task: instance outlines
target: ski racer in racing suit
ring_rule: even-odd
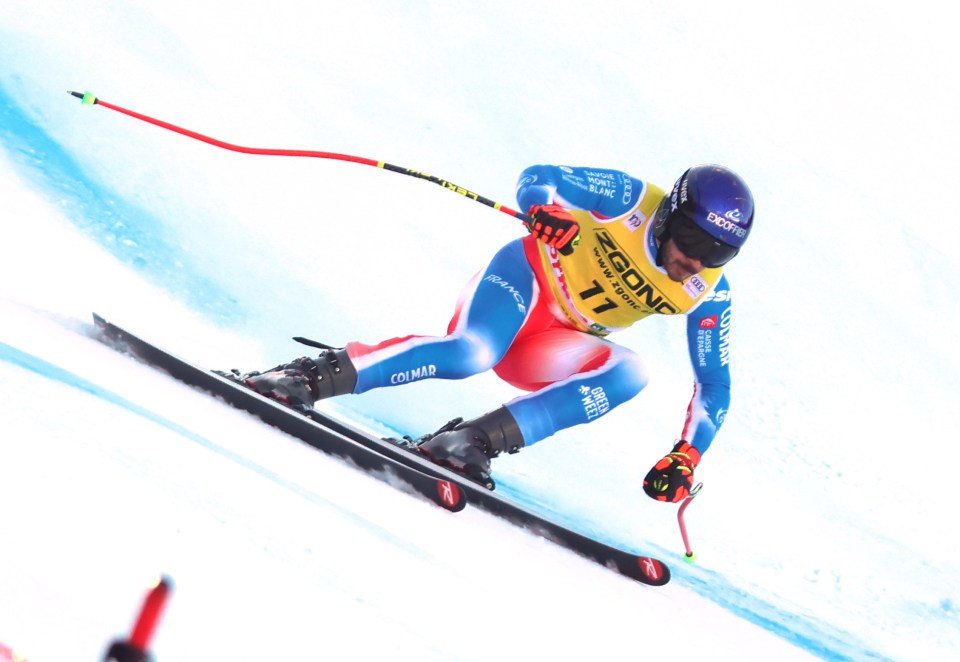
[[[609,335],[653,314],[686,315],[687,342],[695,379],[679,441],[645,476],[644,491],[654,499],[676,503],[687,496],[693,484],[693,471],[723,423],[730,403],[730,352],[731,294],[722,266],[736,255],[752,227],[754,202],[748,187],[735,173],[718,165],[701,165],[686,170],[668,196],[657,186],[617,170],[541,165],[524,170],[517,185],[517,202],[530,218],[530,236],[507,243],[464,288],[445,336],[402,336],[371,345],[358,342],[243,377],[248,387],[305,411],[319,399],[431,378],[460,379],[491,369],[505,381],[529,393],[473,420],[457,419],[419,440],[417,449],[433,460],[492,487],[489,459],[538,442],[566,428],[593,421],[638,394],[649,381],[645,365],[636,353],[607,339]]]

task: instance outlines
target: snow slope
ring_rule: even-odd
[[[946,474],[959,453],[945,432],[959,385],[951,335],[960,320],[951,285],[959,279],[958,230],[944,211],[940,188],[955,180],[957,82],[936,77],[931,62],[956,59],[945,21],[922,2],[909,17],[847,3],[798,3],[767,10],[745,3],[619,4],[586,13],[543,2],[466,7],[437,3],[233,3],[229,13],[211,3],[90,0],[70,4],[14,0],[0,7],[0,371],[4,417],[0,525],[6,539],[0,582],[0,640],[42,660],[93,658],[110,635],[123,629],[149,575],[169,571],[178,587],[156,645],[159,659],[259,658],[289,654],[362,658],[387,652],[406,659],[649,654],[677,650],[669,631],[705,659],[730,650],[749,658],[950,659],[959,645],[957,537],[949,522],[958,502]],[[748,249],[727,269],[737,297],[733,410],[698,474],[707,486],[688,516],[700,564],[682,565],[674,511],[642,496],[639,479],[675,439],[688,397],[690,376],[680,320],[649,320],[617,338],[645,356],[655,380],[643,395],[603,419],[496,462],[500,488],[588,532],[674,560],[676,580],[665,592],[641,589],[478,512],[449,515],[381,485],[110,352],[87,338],[92,309],[208,366],[265,367],[300,353],[290,336],[307,335],[333,343],[443,330],[461,284],[519,229],[508,217],[425,183],[355,164],[231,154],[73,99],[67,89],[91,90],[106,100],[239,144],[346,152],[432,172],[511,206],[515,175],[536,161],[617,167],[668,186],[691,162],[724,162],[748,178],[759,201],[758,225]],[[459,383],[426,383],[345,398],[325,407],[366,424],[422,433],[455,415],[476,415],[513,396],[509,388],[485,375]]]

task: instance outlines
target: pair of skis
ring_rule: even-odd
[[[387,440],[381,439],[314,410],[306,416],[259,394],[228,378],[179,358],[94,314],[94,321],[101,340],[115,349],[129,354],[187,384],[207,392],[314,447],[330,455],[345,459],[365,471],[394,485],[398,479],[411,491],[452,512],[459,512],[469,503],[531,531],[600,564],[646,585],[661,586],[670,581],[670,570],[661,560],[652,557],[637,555],[601,542],[540,516],[452,471],[434,464],[424,457]]]

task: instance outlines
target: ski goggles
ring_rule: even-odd
[[[670,237],[681,252],[688,257],[698,260],[707,268],[716,268],[724,265],[737,255],[739,249],[716,239],[700,227],[692,220],[683,213],[674,213],[669,220],[668,230]]]

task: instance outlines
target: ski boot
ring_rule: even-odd
[[[526,444],[515,419],[506,407],[501,407],[468,422],[459,417],[451,421],[436,432],[421,438],[416,444],[416,449],[438,465],[449,467],[491,490],[496,487],[491,475],[490,460],[503,452],[516,453]]]
[[[217,372],[240,383],[265,396],[277,401],[303,413],[309,412],[316,401],[335,396],[353,392],[357,382],[357,372],[344,349],[327,349],[316,358],[301,357],[286,364],[282,364],[264,372],[253,372],[241,374],[235,369],[229,373]]]

